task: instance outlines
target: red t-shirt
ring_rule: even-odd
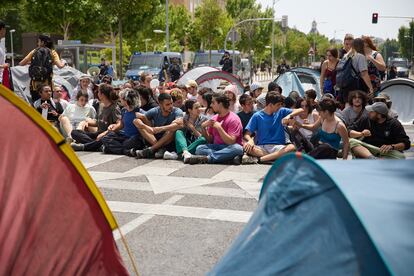
[[[226,133],[232,136],[236,137],[236,143],[242,145],[242,135],[243,129],[241,121],[239,117],[234,112],[230,112],[225,116],[220,118],[218,114],[216,114],[210,119],[219,122],[221,122],[221,124]],[[219,132],[214,128],[210,127],[208,131],[213,137],[213,143],[216,144],[225,144],[220,136]]]

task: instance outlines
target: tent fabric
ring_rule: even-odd
[[[177,82],[177,86],[184,86],[190,80],[195,80],[200,87],[206,87],[210,88],[214,91],[217,91],[217,89],[220,85],[221,81],[226,81],[237,86],[240,94],[243,94],[244,90],[243,84],[232,74],[219,70],[213,67],[205,66],[201,66],[203,67],[198,67],[191,70],[187,72],[183,75],[180,78]]]
[[[85,169],[60,134],[31,107],[20,99],[10,91],[0,85],[0,115],[3,119],[0,123],[0,128],[5,130],[0,137],[1,150],[0,155],[0,223],[0,275],[21,275],[25,274],[38,275],[128,275],[121,259],[112,235],[112,230],[118,226],[105,201]]]
[[[17,66],[11,67],[11,73],[14,90],[14,92],[22,98],[27,101],[31,97],[30,92],[30,78],[28,78],[28,70],[29,66],[28,65],[24,66]],[[54,65],[53,74],[53,79],[54,83],[64,86],[68,91],[71,96],[73,89],[77,86],[79,78],[83,73],[74,68],[67,66],[61,69],[55,66]]]
[[[414,81],[409,79],[397,78],[382,83],[379,92],[383,92],[387,93],[390,97],[392,102],[392,109],[396,110],[398,114],[398,119],[404,124],[412,124],[414,120],[414,109],[412,108],[414,105]]]
[[[287,97],[291,91],[297,91],[304,98],[305,91],[309,89],[313,89],[316,91],[318,100],[322,96],[319,82],[320,76],[320,72],[316,70],[308,68],[302,67],[295,67],[278,76],[274,81],[282,88],[282,92],[283,96]]]
[[[260,196],[259,205],[248,223],[223,257],[208,275],[391,275],[410,275],[414,268],[414,242],[412,238],[414,231],[414,186],[412,182],[414,161],[401,160],[379,161],[348,161],[340,164],[336,161],[325,161],[317,163],[310,157],[289,154],[277,161],[273,166],[265,178]]]

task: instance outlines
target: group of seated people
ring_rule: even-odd
[[[262,163],[270,163],[287,153],[302,150],[317,159],[347,159],[350,152],[355,158],[404,158],[403,151],[410,148],[410,141],[396,115],[387,104],[387,95],[378,95],[369,106],[366,93],[362,91],[354,91],[350,93],[347,107],[341,111],[332,95],[326,93],[318,102],[315,90],[307,90],[303,98],[295,91],[287,97],[282,96],[282,88],[272,81],[269,85],[267,93],[263,93],[263,87],[257,83],[250,84],[250,91],[242,91],[235,85],[227,85],[222,92],[214,92],[208,88],[199,88],[195,81],[188,81],[185,87],[176,87],[173,83],[168,87],[149,88],[150,76],[144,75],[139,83],[127,83],[120,89],[115,89],[109,81],[103,82],[90,91],[92,84],[81,77],[79,88],[70,95],[63,96],[62,87],[54,85],[53,89],[47,85],[39,87],[40,99],[32,104],[41,113],[47,112],[47,119],[55,124],[75,151],[101,151],[108,154],[122,154],[138,158],[182,159],[185,164],[210,163],[251,164]]]

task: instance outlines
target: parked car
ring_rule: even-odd
[[[394,58],[389,61],[389,65],[391,66],[395,66],[397,70],[397,77],[406,78],[410,77],[409,76],[409,71],[411,66],[409,64],[408,59],[404,58]]]

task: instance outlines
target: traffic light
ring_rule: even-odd
[[[373,13],[372,16],[372,24],[377,24],[378,22],[378,13]]]

